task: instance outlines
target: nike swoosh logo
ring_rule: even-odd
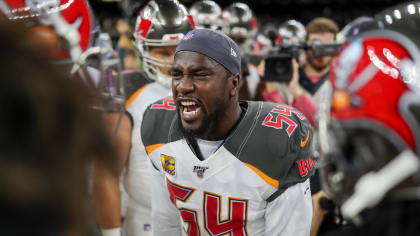
[[[306,146],[306,145],[309,140],[309,135],[310,137],[309,132],[310,131],[307,131],[307,135],[305,140],[303,141],[302,139],[300,143],[300,147],[302,147],[302,148]]]

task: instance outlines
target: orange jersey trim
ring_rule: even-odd
[[[143,86],[139,89],[126,101],[125,106],[126,108],[130,106],[135,100],[148,84],[147,84]]]
[[[247,163],[243,162],[243,163],[258,175],[268,184],[277,189],[278,189],[279,185],[279,181],[272,178],[268,176],[261,171],[255,167]]]
[[[156,149],[166,144],[164,143],[158,143],[160,144],[155,144],[147,146],[146,145],[146,150],[147,154],[149,154],[155,150]]]

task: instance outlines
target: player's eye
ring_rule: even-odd
[[[182,73],[178,72],[171,72],[171,75],[173,79],[182,79],[183,75]]]

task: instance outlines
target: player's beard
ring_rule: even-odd
[[[180,111],[181,110],[177,109],[178,110],[177,115],[178,113],[178,125],[181,132],[185,138],[189,141],[191,141],[198,138],[203,139],[207,139],[209,133],[211,129],[214,125],[219,119],[221,115],[222,114],[223,114],[225,110],[225,106],[221,104],[220,104],[216,110],[212,113],[204,117],[199,128],[197,129],[184,129],[181,118]]]

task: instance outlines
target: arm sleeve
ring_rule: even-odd
[[[306,182],[296,184],[290,187],[273,201],[268,203],[265,215],[265,235],[282,235],[287,236],[291,235],[296,236],[307,236],[310,234],[310,230],[312,217],[312,203],[309,180],[304,181]]]
[[[292,106],[296,108],[303,113],[308,120],[312,126],[315,126],[315,117],[318,109],[316,104],[309,95],[308,95],[304,93],[302,95],[293,101]]]
[[[153,167],[152,165],[149,165],[151,170],[152,202],[152,219],[154,236],[168,236],[166,235],[181,236],[182,234],[182,228],[180,222],[180,217],[177,208],[171,203],[168,192],[166,186],[164,175]]]

